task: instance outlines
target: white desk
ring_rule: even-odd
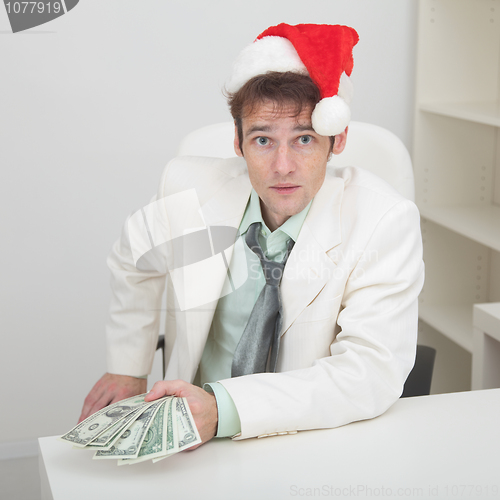
[[[114,461],[93,461],[93,451],[76,450],[52,437],[40,438],[40,469],[42,480],[42,498],[58,500],[157,499],[277,500],[295,498],[451,498],[500,499],[500,389],[401,399],[384,415],[372,420],[359,422],[335,429],[301,432],[297,434],[233,442],[229,440],[214,440],[195,451],[181,453],[155,464],[147,462],[131,466],[118,467]]]

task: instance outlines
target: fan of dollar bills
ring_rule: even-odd
[[[95,459],[118,459],[118,465],[133,464],[148,460],[155,462],[200,443],[200,437],[186,399],[169,396],[150,402],[144,402],[145,393],[113,404],[98,411],[80,423],[59,439],[71,443],[77,448],[86,449],[96,449]]]

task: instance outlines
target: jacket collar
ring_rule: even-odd
[[[314,299],[334,274],[336,263],[329,257],[328,252],[341,243],[341,206],[344,189],[344,181],[335,175],[333,168],[327,168],[324,182],[314,199],[297,240],[287,262],[281,286],[283,305],[283,321],[282,334],[286,331],[297,317]],[[239,161],[240,170],[209,200],[201,207],[207,225],[228,225],[237,228],[241,222],[252,188],[244,162]],[[227,261],[231,262],[232,248],[227,253]],[[218,285],[222,289],[224,278]]]

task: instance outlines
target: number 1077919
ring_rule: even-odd
[[[63,8],[60,1],[54,1],[52,2],[9,2],[5,3],[8,15],[12,13],[18,14],[22,14],[26,13],[28,14],[37,12],[41,14],[44,13],[48,14],[53,13],[58,14]]]

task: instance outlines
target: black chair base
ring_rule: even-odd
[[[415,364],[404,385],[403,393],[401,398],[426,395],[430,395],[430,390],[436,353],[435,349],[431,347],[422,345],[417,345],[417,348]]]

